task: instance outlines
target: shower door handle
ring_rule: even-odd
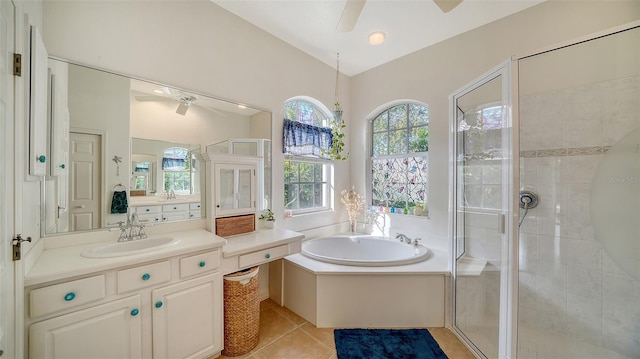
[[[501,214],[498,214],[498,231],[502,234],[506,233],[505,232],[506,221],[506,217],[503,213],[499,213]]]

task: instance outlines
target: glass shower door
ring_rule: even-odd
[[[453,272],[454,276],[454,304],[453,327],[478,354],[487,358],[498,358],[500,350],[500,337],[506,335],[506,327],[499,324],[506,319],[501,302],[506,300],[508,237],[508,221],[511,175],[511,123],[509,111],[509,68],[507,63],[457,93],[452,98],[456,120],[452,125],[452,146],[455,188],[452,192],[454,208],[452,221],[455,244]]]

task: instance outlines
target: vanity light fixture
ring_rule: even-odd
[[[383,43],[385,39],[385,33],[380,31],[376,31],[376,32],[371,33],[368,38],[370,44],[376,46],[374,45],[379,45]]]

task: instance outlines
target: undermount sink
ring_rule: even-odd
[[[153,238],[134,240],[105,244],[90,248],[80,253],[84,257],[95,258],[114,257],[138,254],[152,251],[173,246],[179,242],[179,238],[169,237],[159,237],[157,238]]]

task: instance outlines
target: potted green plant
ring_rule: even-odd
[[[262,213],[259,217],[258,219],[264,223],[264,227],[267,228],[274,228],[275,223],[275,219],[274,214],[271,210],[267,208]]]

